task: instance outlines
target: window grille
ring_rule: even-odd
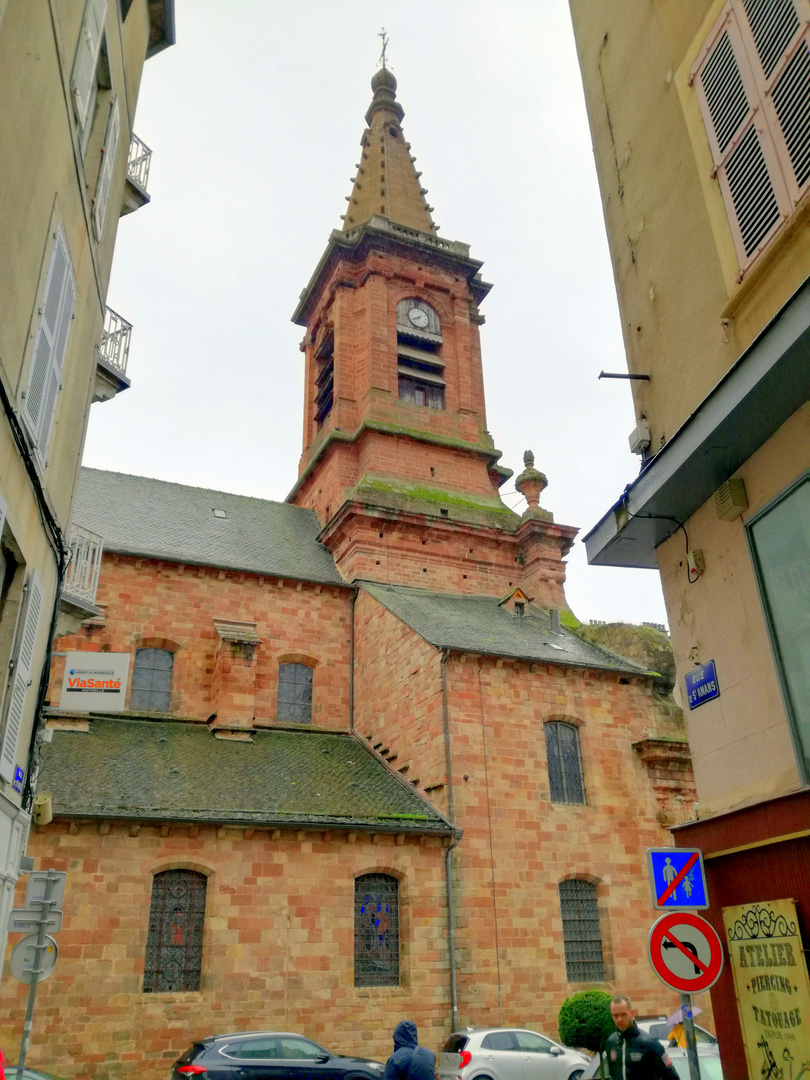
[[[199,991],[201,968],[203,931],[207,882],[205,875],[191,870],[175,869],[156,874],[153,879],[145,962],[143,993]]]
[[[400,981],[399,948],[399,898],[398,881],[389,875],[379,874],[368,874],[355,878],[355,986],[397,986]]]
[[[143,648],[136,651],[132,679],[132,687],[129,708],[135,710],[166,712],[170,711],[171,688],[174,656],[168,650],[152,648]]]
[[[310,722],[312,713],[313,669],[307,665],[295,663],[279,665],[278,699],[277,706],[277,719],[301,722]]]
[[[562,722],[547,722],[545,726],[545,736],[550,792],[552,802],[584,804],[585,798],[578,730],[574,725]]]
[[[596,886],[584,880],[574,879],[559,883],[559,891],[567,981],[572,982],[601,982],[605,979],[602,945],[599,921]]]
[[[715,173],[723,195],[741,269],[745,270],[806,194],[810,180],[810,7],[809,0],[732,0],[713,29],[692,71],[714,161]]]

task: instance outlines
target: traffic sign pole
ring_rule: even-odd
[[[690,1080],[701,1080],[692,1007],[691,994],[681,992],[680,996],[682,1021],[686,1037],[687,1051],[687,1057],[690,1075]]]
[[[41,904],[41,916],[37,932],[34,964],[31,974],[31,979],[15,1080],[23,1080],[26,1056],[29,1048],[36,991],[42,968],[43,951],[47,948],[46,934],[51,908],[57,901],[52,896],[56,884],[62,880],[64,876],[50,869],[44,884],[44,892]]]

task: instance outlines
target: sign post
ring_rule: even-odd
[[[61,911],[55,910],[64,895],[65,873],[49,869],[46,873],[30,874],[26,894],[26,908],[14,910],[15,921],[10,929],[15,932],[14,927],[36,928],[36,932],[19,942],[11,954],[10,970],[21,982],[28,982],[30,986],[16,1073],[17,1080],[23,1080],[26,1056],[29,1048],[36,991],[39,982],[52,972],[56,958],[56,941],[46,933],[58,923],[61,927]]]

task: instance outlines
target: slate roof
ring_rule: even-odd
[[[522,618],[501,606],[497,598],[477,595],[441,594],[409,587],[388,585],[362,581],[361,587],[429,643],[437,647],[478,654],[507,657],[589,669],[607,670],[636,675],[646,673],[644,667],[581,639],[564,627],[560,633],[552,632],[550,615],[546,610],[531,606]]]
[[[159,480],[82,467],[72,520],[103,537],[105,550],[177,562],[208,565],[333,585],[345,585],[327,548],[316,540],[321,527],[313,511],[284,503],[181,485]],[[214,509],[225,511],[225,517],[215,517]]]
[[[254,730],[251,743],[216,738],[206,725],[198,723],[109,718],[91,718],[89,732],[54,730],[52,742],[43,746],[39,790],[51,793],[54,815],[126,819],[332,827],[450,835],[454,829],[410,784],[389,768],[355,735],[305,729]]]

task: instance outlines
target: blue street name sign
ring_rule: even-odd
[[[652,848],[647,850],[647,856],[654,907],[659,910],[680,909],[705,909],[709,907],[702,853],[699,849]]]
[[[686,691],[689,709],[693,710],[708,701],[720,696],[720,692],[716,672],[715,661],[711,660],[705,664],[694,669],[685,676]]]

